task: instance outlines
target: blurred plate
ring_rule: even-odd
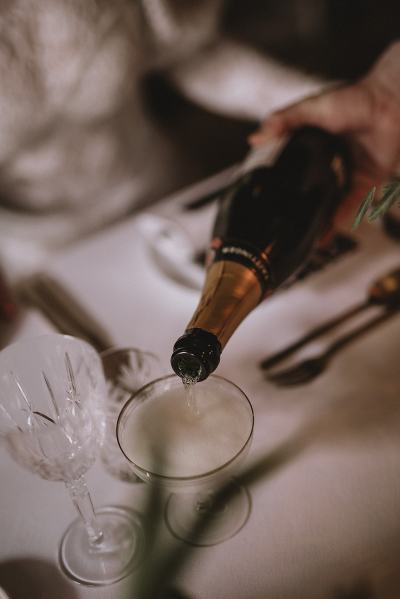
[[[196,252],[188,234],[180,224],[168,218],[151,214],[142,214],[137,220],[136,225],[148,248],[150,256],[158,270],[167,278],[187,288],[199,291],[202,287],[205,275],[204,270],[196,261]]]

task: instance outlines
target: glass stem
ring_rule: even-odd
[[[84,523],[88,535],[89,543],[93,548],[97,547],[102,543],[104,536],[102,531],[97,523],[92,501],[87,486],[85,478],[83,476],[78,479],[70,481],[65,483],[73,503]]]
[[[217,495],[213,490],[209,490],[204,492],[200,492],[196,495],[195,510],[200,513],[206,512],[210,514],[217,514],[224,511],[226,506],[224,501],[221,505],[217,500]]]

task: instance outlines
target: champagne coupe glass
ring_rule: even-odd
[[[113,476],[120,480],[133,483],[143,482],[133,471],[129,464],[122,454],[118,445],[115,432],[118,416],[124,403],[140,388],[162,374],[160,362],[157,356],[151,352],[132,347],[112,347],[100,353],[107,386],[106,421],[105,439],[101,449],[101,459],[107,471]]]
[[[104,408],[106,389],[100,357],[92,347],[80,339],[58,334],[49,334],[12,344],[0,352],[0,432],[12,457],[21,465],[45,479],[64,482],[80,517],[71,524],[64,534],[59,549],[60,564],[64,572],[76,581],[90,585],[110,584],[126,576],[137,564],[143,554],[143,534],[140,521],[133,511],[117,507],[103,507],[95,513],[85,480],[85,474],[94,462],[105,430]]]
[[[213,375],[201,382],[185,387],[177,375],[169,375],[149,383],[132,396],[124,406],[119,416],[117,426],[117,438],[121,449],[136,474],[145,481],[168,487],[172,492],[167,501],[165,514],[167,526],[175,537],[191,544],[204,546],[217,544],[233,536],[245,525],[250,513],[250,498],[246,489],[238,485],[223,505],[214,500],[219,487],[230,480],[249,450],[253,434],[254,414],[250,401],[241,389],[229,380]],[[210,517],[210,526],[203,527],[200,533],[195,524],[199,517]]]

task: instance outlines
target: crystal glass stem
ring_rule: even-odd
[[[93,505],[84,475],[79,478],[65,483],[73,503],[84,523],[88,536],[89,544],[92,548],[96,548],[102,543],[104,536],[102,531],[97,523]]]

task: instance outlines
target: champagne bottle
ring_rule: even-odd
[[[172,368],[181,378],[197,381],[205,379],[218,366],[222,350],[243,319],[265,298],[296,273],[310,255],[316,243],[327,230],[340,202],[350,185],[350,159],[346,141],[321,129],[308,126],[295,131],[270,165],[261,153],[261,159],[253,156],[234,182],[224,193],[220,202],[207,259],[206,278],[199,303],[184,333],[175,343],[171,359]]]

